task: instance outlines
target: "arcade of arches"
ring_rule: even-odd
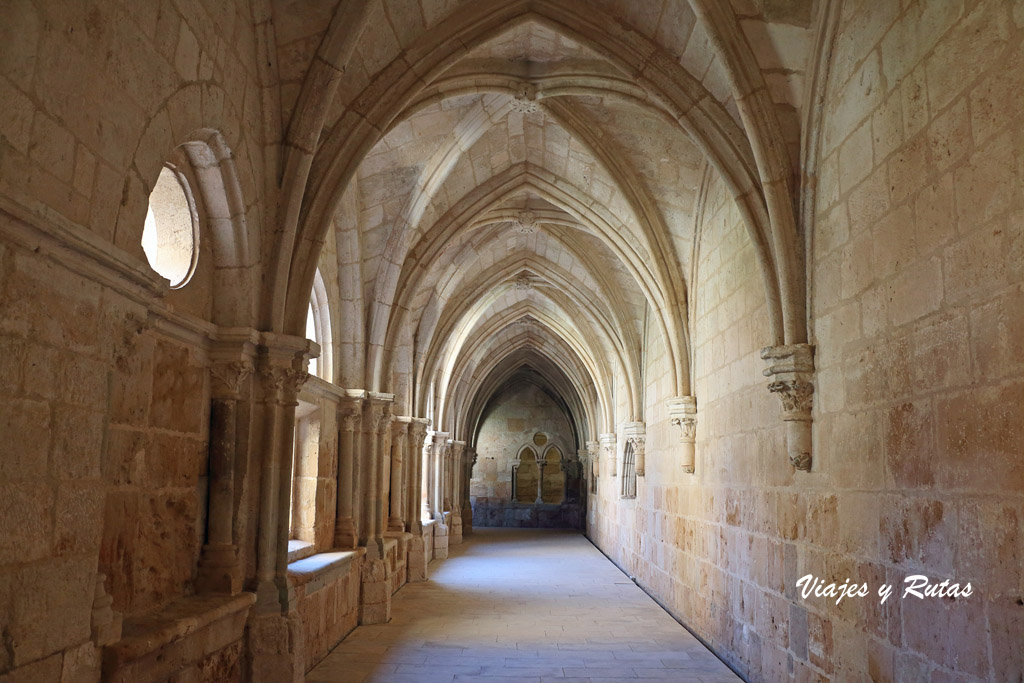
[[[1005,0],[9,0],[0,6],[0,623],[0,681],[299,681],[358,625],[387,623],[394,595],[408,582],[429,581],[431,563],[478,526],[574,526],[744,678],[757,681],[1021,681],[1024,658],[1024,2]],[[974,585],[970,598],[834,600],[800,594],[795,582],[803,575],[881,585],[915,574]]]

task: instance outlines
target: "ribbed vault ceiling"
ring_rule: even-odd
[[[680,396],[689,392],[686,286],[693,265],[695,216],[700,185],[709,167],[726,172],[741,202],[750,203],[751,235],[766,249],[765,267],[774,267],[770,239],[758,225],[771,208],[743,187],[755,159],[740,131],[744,123],[722,60],[687,3],[607,3],[626,15],[684,69],[686,95],[645,85],[633,69],[648,70],[558,27],[559,3],[537,2],[540,15],[520,10],[503,27],[420,73],[415,88],[396,75],[393,84],[411,94],[388,114],[381,106],[391,95],[372,75],[402,64],[431,63],[430,50],[417,54],[412,37],[399,59],[388,66],[388,46],[365,36],[353,48],[350,66],[323,110],[323,129],[311,158],[308,190],[298,214],[300,238],[306,224],[323,233],[319,268],[338,283],[335,329],[337,381],[343,384],[395,392],[400,413],[432,415],[436,428],[472,440],[489,401],[514,383],[530,380],[558,399],[570,415],[580,441],[612,429],[617,407],[641,421],[644,334],[660,334],[676,373],[671,379]],[[320,37],[319,58],[329,64],[329,32]],[[450,20],[444,30],[463,35],[472,30]],[[687,96],[701,111],[695,116],[679,108]],[[732,161],[708,150],[731,146]],[[769,302],[779,285],[766,275]],[[316,34],[296,42],[313,47]],[[297,106],[317,94],[306,92]]]

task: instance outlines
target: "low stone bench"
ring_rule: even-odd
[[[192,596],[177,599],[154,613],[124,619],[121,640],[105,647],[103,653],[103,680],[115,683],[142,683],[167,680],[172,675],[198,681],[240,681],[242,676],[242,639],[250,607],[255,601],[255,594],[244,592],[234,596],[214,595]]]
[[[365,555],[365,548],[355,550],[335,551],[315,554],[288,564],[288,578],[295,591],[298,613],[303,626],[305,645],[305,657],[304,670],[308,671],[320,661],[357,625],[360,583],[358,559]]]

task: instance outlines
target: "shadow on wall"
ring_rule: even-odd
[[[483,499],[471,499],[473,510],[473,527],[559,528],[574,529],[582,529],[585,517],[583,505],[577,503],[563,503],[559,504],[539,503],[526,504],[515,501],[495,501]]]

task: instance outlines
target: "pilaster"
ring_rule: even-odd
[[[209,456],[209,489],[207,505],[207,541],[202,549],[197,572],[196,589],[199,594],[220,593],[234,595],[242,590],[243,576],[238,547],[233,536],[235,498],[234,494],[235,470],[239,455],[237,451],[238,407],[242,394],[254,372],[256,347],[252,339],[244,338],[238,341],[218,343],[210,352],[211,405],[210,410]]]

